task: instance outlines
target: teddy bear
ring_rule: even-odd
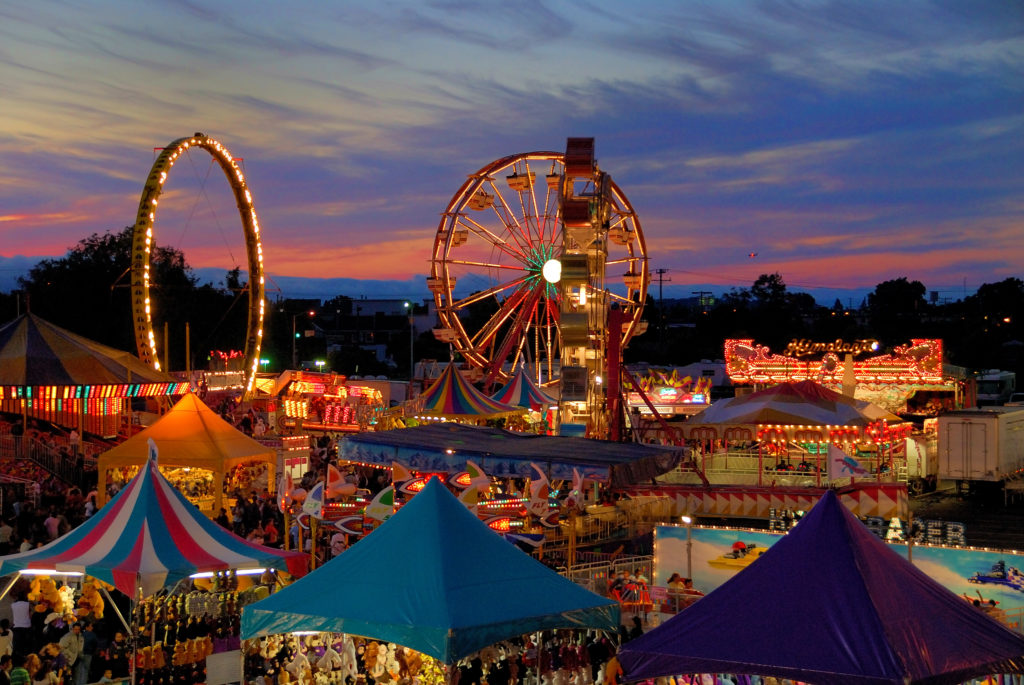
[[[162,643],[158,641],[153,644],[150,654],[150,667],[155,670],[164,668],[166,665],[166,655],[163,649]]]
[[[62,609],[63,599],[57,587],[54,579],[48,576],[43,575],[36,578],[32,583],[32,587],[27,599],[36,603],[34,610],[39,613],[48,613],[55,611],[63,613]]]
[[[104,600],[95,584],[91,582],[86,582],[82,584],[81,594],[78,601],[78,611],[75,613],[81,618],[90,618],[93,620],[99,620],[103,618],[105,606]]]
[[[136,662],[139,670],[149,670],[151,667],[151,654],[152,650],[150,646],[146,646],[137,650]]]
[[[182,666],[186,664],[189,656],[187,642],[185,641],[180,641],[175,644],[172,656],[172,666]]]
[[[378,654],[380,647],[378,643],[374,641],[370,641],[364,646],[362,655],[364,671],[367,673],[371,673],[376,667],[378,659]]]

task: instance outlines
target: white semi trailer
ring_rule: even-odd
[[[939,479],[956,481],[958,490],[975,490],[1000,487],[1008,480],[1019,478],[1024,472],[1024,407],[1006,407],[995,406],[960,410],[938,416]]]

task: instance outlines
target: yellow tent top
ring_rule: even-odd
[[[160,447],[159,465],[164,466],[202,468],[214,472],[215,503],[214,512],[220,509],[224,473],[242,462],[263,461],[271,464],[268,486],[273,492],[273,478],[276,462],[276,451],[256,441],[237,429],[214,412],[193,393],[188,393],[152,425],[115,447],[99,455],[98,460],[99,483],[97,504],[102,505],[106,498],[104,483],[107,470],[128,466],[142,466],[148,459],[148,440],[153,439]]]

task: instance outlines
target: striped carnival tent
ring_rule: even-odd
[[[0,386],[44,387],[166,383],[172,380],[166,374],[155,370],[133,354],[98,343],[59,327],[31,313],[27,313],[0,327]]]
[[[492,400],[506,404],[525,408],[535,412],[551,406],[558,404],[556,400],[547,395],[536,385],[523,366],[521,365],[506,385],[491,396]]]
[[[893,424],[903,423],[900,417],[866,401],[853,399],[809,381],[783,383],[752,393],[718,401],[703,411],[690,418],[686,425],[691,437],[695,437],[706,427],[719,427],[718,437],[722,437],[728,427],[785,426],[827,426],[864,428],[883,421]]]
[[[423,408],[416,413],[420,415],[458,420],[488,419],[505,417],[525,413],[524,408],[503,403],[492,399],[478,390],[459,373],[454,364],[449,364],[435,382],[418,398]]]
[[[0,576],[25,571],[78,572],[114,585],[129,597],[148,596],[195,573],[216,571],[273,568],[298,576],[306,574],[307,560],[303,553],[278,550],[251,543],[224,529],[206,517],[160,474],[157,464],[156,445],[151,441],[150,457],[144,468],[102,509],[80,526],[41,548],[0,558]]]

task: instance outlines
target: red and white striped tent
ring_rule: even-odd
[[[737,436],[745,430],[747,440],[756,439],[758,429],[767,427],[788,432],[806,429],[823,432],[825,436],[837,429],[853,434],[867,431],[873,426],[902,423],[900,417],[866,401],[853,399],[808,380],[799,382],[783,383],[752,393],[718,401],[703,411],[690,418],[686,425],[688,436],[697,439],[704,438],[729,439],[730,434]]]
[[[78,572],[109,583],[131,597],[147,596],[194,574],[202,572],[272,568],[300,576],[307,572],[307,558],[302,553],[268,548],[248,541],[226,530],[206,517],[159,473],[155,446],[151,443],[150,458],[137,475],[102,509],[80,526],[41,548],[0,558],[0,576],[28,570],[51,570],[56,573]]]

